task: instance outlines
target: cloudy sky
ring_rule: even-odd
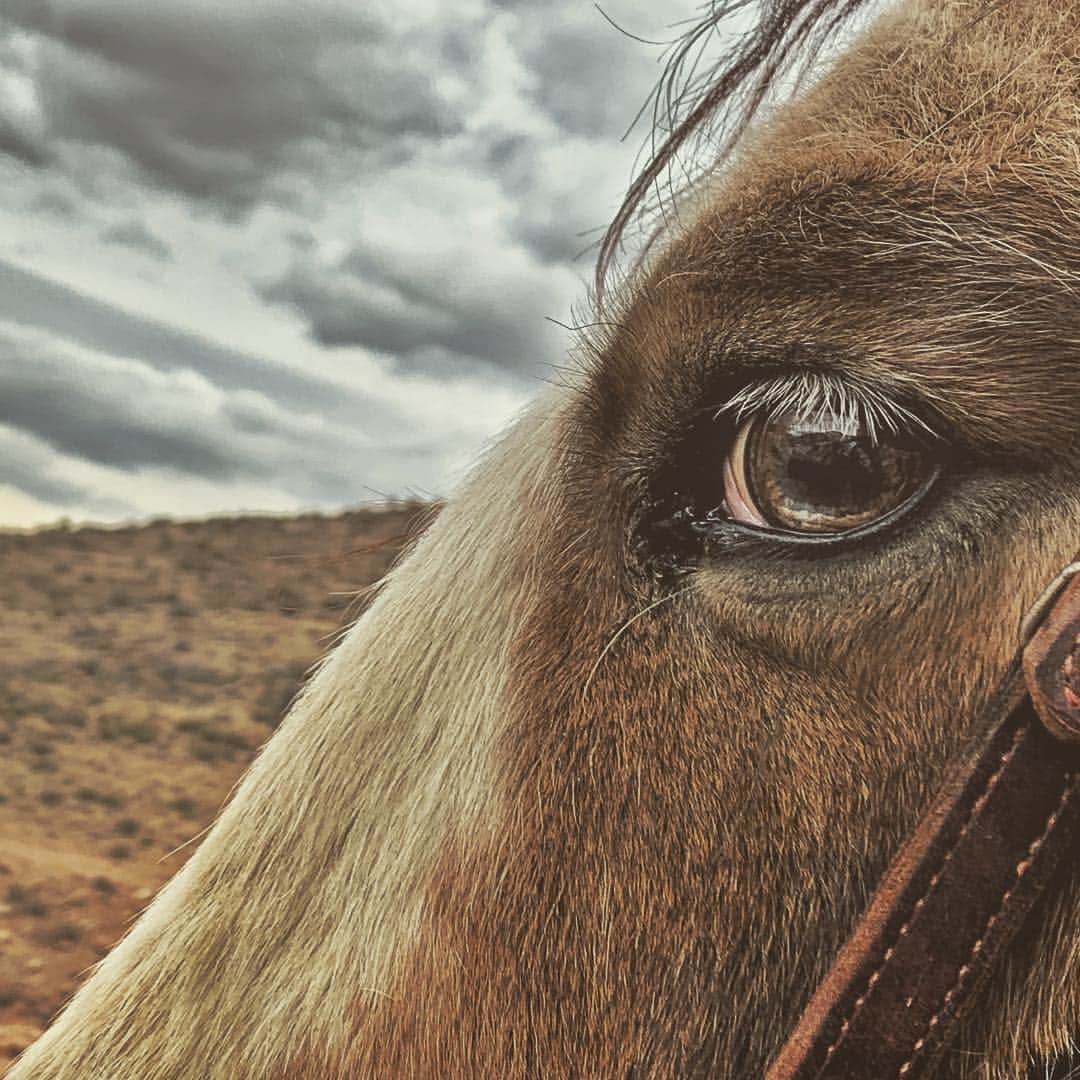
[[[0,526],[39,524],[62,516],[100,521],[255,510],[330,509],[385,496],[442,494],[560,363],[568,335],[544,317],[567,320],[592,268],[591,245],[617,205],[645,131],[620,139],[657,77],[659,50],[617,32],[588,0],[189,0],[0,0]],[[613,20],[642,38],[669,39],[697,7],[690,0],[610,0],[604,7]]]

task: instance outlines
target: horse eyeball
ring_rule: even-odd
[[[924,447],[905,435],[875,433],[860,422],[826,412],[811,417],[793,411],[766,418],[754,417],[741,425],[723,465],[724,508],[730,520],[762,528],[817,534],[837,533],[867,525],[897,509],[927,483],[933,468]]]

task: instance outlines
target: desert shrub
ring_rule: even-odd
[[[67,708],[60,706],[47,705],[41,707],[41,713],[51,725],[75,728],[82,728],[86,726],[86,716],[81,710],[73,708]]]
[[[169,804],[170,808],[183,817],[187,819],[192,819],[198,816],[198,807],[194,800],[186,796],[182,796],[175,799]]]
[[[226,728],[207,728],[203,730],[202,736],[204,740],[233,750],[246,751],[251,749],[250,743],[246,737],[239,733]],[[225,718],[218,717],[220,722]]]
[[[196,664],[187,664],[179,667],[178,676],[184,681],[191,683],[211,685],[217,685],[229,681],[232,677],[232,673],[223,673],[215,669]]]
[[[303,611],[306,605],[306,596],[290,586],[280,586],[277,591],[275,599],[281,613],[290,616]]]
[[[117,714],[109,713],[103,713],[98,717],[97,726],[99,738],[108,741],[112,741],[119,737],[122,724],[122,720]]]
[[[114,826],[114,830],[118,835],[129,838],[135,836],[138,832],[140,827],[138,822],[134,819],[129,817],[118,819]]]
[[[118,585],[111,589],[106,600],[106,605],[111,608],[118,608],[123,609],[136,606],[136,599],[131,592],[126,586]]]
[[[240,733],[224,728],[215,728],[203,723],[197,728],[190,729],[191,735],[190,754],[198,760],[209,763],[232,760],[236,752],[249,752],[252,748],[249,740]],[[225,718],[219,717],[219,722],[225,722]]]
[[[2,688],[3,694],[4,712],[9,721],[13,723],[17,719],[34,711],[36,706],[26,695],[5,684]]]
[[[113,895],[116,891],[116,887],[114,883],[107,878],[99,876],[94,878],[91,883],[92,887],[97,891],[103,895]]]
[[[83,802],[94,803],[110,809],[117,809],[123,805],[123,799],[119,796],[108,792],[104,792],[87,786],[81,786],[73,793],[76,799]]]
[[[202,703],[208,703],[214,700],[217,687],[232,680],[234,675],[230,672],[223,672],[198,664],[184,664],[168,662],[158,666],[157,673],[169,693],[174,696],[181,696],[187,700]]]
[[[88,621],[77,625],[70,630],[68,636],[72,643],[87,647],[96,648],[104,647],[105,643],[101,634],[96,626]]]
[[[39,941],[52,947],[63,947],[79,943],[82,939],[83,933],[80,927],[72,923],[61,923],[46,930],[37,937]]]
[[[302,686],[308,665],[304,662],[296,661],[279,670],[275,669],[266,673],[264,685],[252,709],[252,719],[272,728],[276,728],[296,695]]]
[[[109,848],[107,852],[108,857],[117,860],[124,860],[130,858],[131,854],[130,850],[126,845],[118,844]]]
[[[123,734],[138,743],[145,744],[154,742],[157,737],[157,730],[153,721],[148,719],[128,722],[124,727]]]
[[[41,790],[38,796],[39,801],[46,806],[56,806],[60,804],[64,801],[64,797],[62,793],[51,789]]]
[[[36,918],[42,918],[48,915],[48,909],[35,890],[29,889],[14,882],[6,891],[6,900],[16,912]]]
[[[192,742],[190,748],[191,756],[205,763],[212,764],[222,760],[228,760],[230,755],[219,747],[205,740],[199,739]]]
[[[138,743],[146,744],[155,741],[157,737],[157,730],[153,721],[146,719],[130,720],[116,713],[102,713],[98,719],[98,733],[100,738],[107,741],[113,741],[120,738],[128,738]]]

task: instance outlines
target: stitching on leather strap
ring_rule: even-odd
[[[1061,813],[1080,787],[1080,774],[1077,774],[1065,790],[1057,806],[1046,821],[1043,831],[1029,847],[1025,858],[1018,864],[1014,880],[1002,896],[997,908],[973,946],[967,961],[959,969],[954,985],[946,994],[938,1011],[930,1020],[922,1037],[915,1043],[910,1057],[900,1068],[897,1074],[898,1079],[907,1076],[957,993],[961,990],[971,970],[972,964],[984,948],[985,939],[1003,914],[1010,898],[1022,881],[1047,837],[1054,828]]]
[[[891,941],[880,961],[869,977],[863,992],[855,1002],[843,1022],[835,1039],[827,1049],[821,1069],[827,1065],[846,1038],[851,1028],[852,1023],[861,1010],[893,955],[901,939],[907,935],[916,916],[936,888],[956,849],[965,836],[1000,779],[1002,774],[1015,754],[1020,742],[1031,729],[1025,725],[1015,732],[1011,746],[1001,757],[993,773],[988,777],[983,792],[971,806],[964,824],[942,859],[941,863],[923,893],[913,905],[905,921]]]

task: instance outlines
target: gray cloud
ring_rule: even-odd
[[[603,22],[593,5],[561,3],[557,13],[530,5],[518,9],[520,30],[516,40],[523,60],[534,76],[530,97],[567,133],[610,142],[622,136],[656,81],[661,70],[638,41]],[[645,23],[646,6],[623,5],[622,15],[628,30]],[[655,5],[650,23],[655,25]],[[655,62],[659,50],[650,53]]]
[[[98,235],[102,242],[126,246],[150,256],[160,261],[168,260],[171,256],[171,248],[136,219],[109,226]]]
[[[12,483],[37,497],[56,502],[85,501],[88,492],[41,469],[41,444],[53,448],[55,460],[74,459],[108,470],[131,473],[160,469],[217,483],[255,482],[276,487],[309,504],[339,504],[363,497],[365,479],[388,471],[365,468],[372,443],[367,433],[354,427],[329,422],[324,415],[306,413],[250,390],[223,391],[192,371],[160,372],[133,360],[121,360],[62,342],[41,331],[0,322],[0,432],[19,434],[23,450],[12,459],[0,459],[0,482]],[[405,434],[378,439],[379,453],[406,463],[436,451],[439,440]]]
[[[5,154],[21,160],[28,164],[39,167],[48,163],[51,157],[41,139],[34,132],[26,130],[24,126],[18,123],[18,119],[0,112],[0,154]]]
[[[19,39],[5,31],[3,20],[0,15],[0,154],[6,154],[36,167],[44,166],[50,159],[43,119],[40,109],[39,90],[36,67],[28,42]]]
[[[62,452],[101,464],[128,470],[145,466],[169,466],[191,474],[230,479],[241,471],[256,472],[255,463],[226,452],[217,433],[211,433],[202,424],[191,427],[191,420],[208,420],[214,409],[193,407],[192,387],[143,372],[100,364],[80,363],[67,349],[52,357],[43,351],[42,340],[0,333],[0,423],[28,432]]]
[[[0,264],[0,451],[1,479],[53,505],[114,508],[157,475],[186,478],[192,506],[256,489],[274,505],[341,505],[374,488],[399,492],[439,474],[442,463],[461,460],[563,355],[567,336],[543,317],[566,319],[589,260],[573,261],[609,219],[629,172],[634,147],[618,141],[656,75],[656,51],[632,42],[578,0],[478,0],[460,12],[427,0],[380,7],[347,0],[156,0],[0,0],[0,178],[12,192],[4,223],[17,233]],[[259,300],[273,307],[273,324],[325,373],[324,357],[372,371],[377,391],[263,358],[247,336]],[[158,280],[184,297],[184,277],[219,282],[239,301],[236,325],[197,324],[179,299],[160,297],[145,309],[176,314],[185,331],[135,310]],[[613,0],[616,19],[646,36],[692,10],[675,0],[669,17],[644,0]],[[100,296],[122,297],[129,311],[93,298],[92,244],[109,245]],[[205,318],[228,322],[233,313],[221,302]],[[163,263],[148,275],[146,255]],[[67,283],[49,280],[50,265]]]
[[[316,340],[327,346],[359,345],[392,355],[405,370],[430,371],[433,356],[444,365],[447,354],[470,358],[517,375],[537,372],[559,355],[563,340],[561,332],[544,319],[546,300],[555,314],[563,315],[546,269],[524,258],[487,261],[484,252],[422,252],[419,257],[401,252],[357,248],[329,265],[304,254],[294,260],[286,274],[264,286],[261,294],[270,301],[292,305],[306,317]]]
[[[86,494],[83,486],[56,476],[57,457],[48,446],[15,428],[0,425],[0,482],[7,483],[40,500],[62,506],[83,504]]]
[[[79,203],[71,195],[59,190],[46,188],[35,196],[30,206],[31,212],[69,221],[75,221],[79,216]]]
[[[613,211],[617,194],[610,182],[611,155],[587,143],[579,144],[575,169],[559,168],[559,159],[565,151],[518,135],[493,143],[490,169],[515,206],[510,223],[511,235],[540,261],[549,264],[577,264],[587,268],[589,249],[598,239]]]
[[[290,401],[300,410],[323,410],[334,416],[347,408],[360,424],[372,418],[359,402],[344,403],[340,387],[329,382],[214,343],[156,321],[121,310],[0,260],[0,318],[40,327],[53,336],[108,355],[136,358],[148,367],[163,372],[192,370],[224,389],[257,389],[274,399]]]
[[[493,267],[509,260],[495,245],[518,244],[536,264],[567,266],[595,241],[614,208],[624,177],[612,168],[631,154],[618,140],[656,76],[655,53],[609,26],[592,7],[559,0],[526,5],[489,2],[454,18],[418,6],[380,15],[345,0],[320,0],[311,6],[280,0],[235,4],[196,0],[148,5],[121,0],[10,0],[2,17],[0,67],[34,86],[22,109],[23,126],[36,141],[11,150],[75,175],[101,171],[101,160],[86,168],[87,153],[106,151],[163,187],[213,204],[232,217],[269,202],[315,221],[331,201],[354,189],[358,212],[375,198],[378,214],[409,218],[410,179],[443,174],[457,187],[499,185],[505,205],[501,225],[491,218],[482,257],[457,268],[432,255],[436,273],[400,272],[390,256],[357,272],[345,260],[301,252],[276,280],[257,282],[266,300],[289,306],[308,320],[313,340],[330,347],[360,345],[396,356],[402,370],[421,368],[433,348],[517,372],[534,371],[557,358],[547,350],[558,341],[541,323],[542,313],[566,317],[564,293],[543,284],[534,268],[515,267],[503,277]],[[164,243],[132,226],[108,228],[100,238],[165,257]],[[619,16],[637,28],[652,9],[641,0],[622,0]],[[361,220],[338,244],[363,252],[369,245]],[[397,206],[387,197],[405,179]]]
[[[460,124],[459,111],[445,97],[427,64],[434,55],[445,64],[461,63],[465,32],[436,31],[418,44],[391,19],[380,23],[347,4],[323,3],[317,13],[294,3],[224,4],[193,0],[184,3],[144,5],[118,0],[12,0],[4,10],[8,28],[37,34],[41,52],[37,76],[44,140],[51,149],[63,144],[97,143],[114,149],[161,185],[238,208],[256,199],[280,197],[291,189],[284,174],[318,171],[328,149],[366,151],[371,164],[400,155],[411,141],[444,138]],[[40,163],[45,148],[11,136],[9,149]]]

